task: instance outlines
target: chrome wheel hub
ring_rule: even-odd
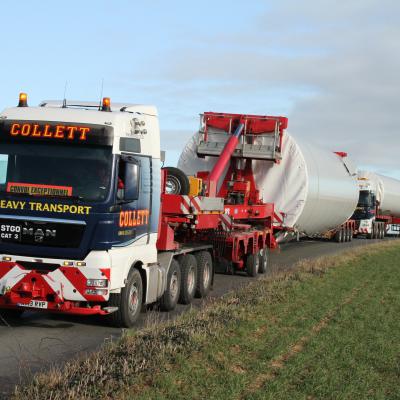
[[[179,285],[178,275],[176,271],[172,274],[171,278],[170,287],[170,295],[172,299],[175,299],[177,297]]]
[[[131,286],[129,294],[129,311],[132,315],[136,313],[139,303],[139,296],[138,289],[136,283],[133,283]]]

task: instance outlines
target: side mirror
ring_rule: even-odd
[[[140,177],[140,167],[137,163],[127,162],[125,164],[125,177],[124,200],[127,201],[131,201],[139,199]]]

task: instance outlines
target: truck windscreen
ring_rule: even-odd
[[[101,201],[105,199],[109,191],[112,166],[112,159],[111,146],[93,146],[60,144],[32,143],[1,143],[0,148],[0,191],[5,192],[23,194],[30,196],[49,197],[61,196],[66,197],[78,197],[83,200],[94,201]]]
[[[367,190],[361,190],[359,194],[359,199],[358,206],[361,207],[375,207],[375,195],[371,192]]]

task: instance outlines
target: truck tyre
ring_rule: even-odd
[[[246,265],[246,269],[247,275],[252,277],[256,277],[258,272],[260,263],[258,254],[251,254],[247,256]]]
[[[160,307],[162,311],[170,311],[176,308],[180,293],[181,279],[181,269],[180,265],[176,259],[172,259],[170,267],[168,273],[167,278],[166,289],[163,295],[160,300]]]
[[[166,194],[173,194],[188,195],[190,188],[189,180],[185,173],[179,169],[174,167],[166,167],[167,174],[166,185]]]
[[[375,239],[379,239],[379,224],[377,223],[374,224],[373,233],[373,238]]]
[[[120,293],[110,294],[110,298],[107,304],[112,307],[118,307],[118,310],[112,313],[108,317],[109,321],[115,326],[129,328],[133,326],[139,317],[141,311],[143,299],[143,285],[140,273],[136,268],[132,268],[129,272],[125,287],[122,288]]]
[[[384,239],[385,237],[385,230],[386,226],[385,228],[385,223],[382,223],[381,226],[381,239]]]
[[[353,228],[350,228],[349,231],[349,241],[351,242],[353,240],[354,234]]]
[[[269,251],[268,247],[264,247],[266,248],[260,250],[259,255],[259,268],[258,272],[261,274],[265,274],[268,270],[269,258]]]
[[[349,240],[349,232],[348,228],[343,228],[343,233],[344,231],[343,238],[343,242],[348,242]]]
[[[181,257],[181,269],[182,273],[181,286],[179,300],[180,304],[190,304],[194,297],[196,291],[197,283],[197,278],[198,274],[197,269],[197,262],[195,257],[191,254],[186,254]]]
[[[211,254],[207,251],[200,251],[195,255],[197,263],[197,283],[195,296],[201,298],[205,298],[211,289],[213,272],[213,266]]]

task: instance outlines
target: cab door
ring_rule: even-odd
[[[130,155],[122,155],[119,161],[118,172],[116,201],[120,208],[117,233],[120,244],[127,245],[140,239],[148,238],[150,231],[150,214],[152,197],[151,176],[151,158],[142,156]]]

